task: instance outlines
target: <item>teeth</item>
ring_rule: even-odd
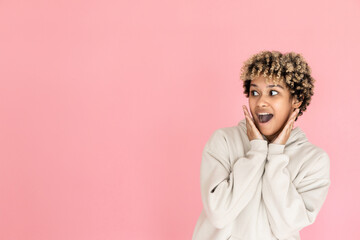
[[[270,113],[258,113],[258,115],[270,115]]]

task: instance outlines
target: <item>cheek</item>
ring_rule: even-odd
[[[286,104],[282,104],[281,103],[273,105],[275,110],[277,114],[278,119],[281,120],[286,119],[290,116],[291,112],[290,113],[291,109],[291,105]]]
[[[255,102],[256,101],[252,100],[252,98],[249,98],[249,102],[248,100],[249,106],[250,108],[254,108],[255,106]]]
[[[254,116],[255,109],[254,105],[249,102],[249,109],[252,116],[253,118]]]

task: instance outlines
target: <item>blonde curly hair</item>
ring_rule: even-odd
[[[256,54],[255,54],[245,61],[245,62],[241,69],[240,78],[243,81],[244,93],[248,99],[251,80],[261,75],[267,78],[266,79],[267,84],[270,78],[275,84],[281,82],[285,83],[286,86],[290,92],[291,98],[295,97],[302,102],[301,106],[299,107],[300,111],[295,120],[305,112],[306,108],[310,104],[311,98],[314,94],[314,83],[315,81],[311,75],[311,69],[301,54],[293,52],[286,53],[284,54],[278,51],[262,51]]]

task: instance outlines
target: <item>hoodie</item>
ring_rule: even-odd
[[[330,162],[328,154],[322,149],[309,142],[304,132],[298,127],[293,128],[285,145],[280,144],[268,143],[264,135],[262,139],[254,139],[250,141],[247,135],[246,119],[242,119],[236,126],[221,128],[214,131],[203,149],[200,170],[201,199],[204,206],[197,221],[192,238],[194,240],[300,240],[299,231],[314,222],[326,198],[330,184]]]

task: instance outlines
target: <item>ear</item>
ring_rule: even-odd
[[[296,109],[300,107],[302,103],[303,102],[296,99],[295,97],[292,102],[292,107]]]

